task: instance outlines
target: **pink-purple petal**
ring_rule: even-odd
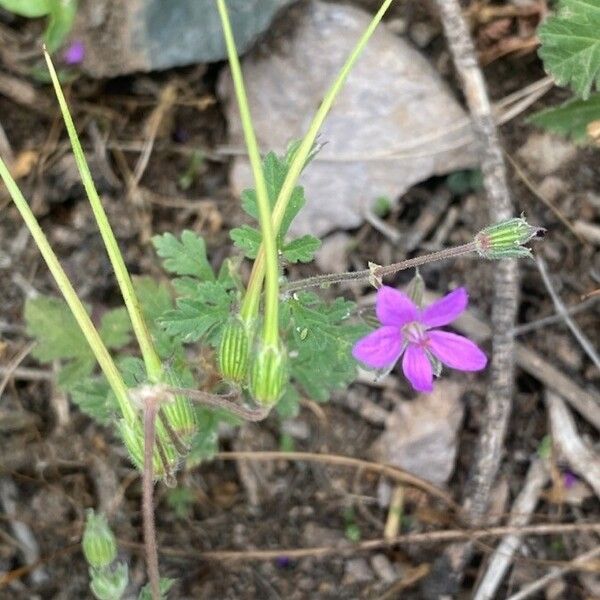
[[[382,325],[400,327],[410,322],[417,320],[418,314],[418,308],[407,295],[389,286],[383,286],[377,291],[376,308],[376,313],[378,319]]]
[[[459,316],[466,309],[468,302],[468,294],[465,288],[460,287],[442,298],[434,302],[422,311],[420,320],[422,324],[428,327],[437,327],[449,324]]]
[[[464,371],[477,371],[483,369],[487,363],[487,357],[479,347],[470,340],[462,336],[449,332],[437,330],[428,331],[429,345],[429,350],[445,365],[452,368]]]
[[[433,376],[431,363],[427,357],[425,351],[419,346],[413,344],[409,344],[404,354],[402,365],[404,374],[416,391],[425,392],[431,392],[433,389]]]
[[[391,366],[397,361],[401,353],[402,345],[402,338],[399,327],[385,326],[376,330],[357,341],[353,348],[352,355],[359,361],[373,368],[379,369]]]

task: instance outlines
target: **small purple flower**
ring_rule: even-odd
[[[565,470],[563,473],[563,483],[566,490],[570,489],[574,487],[578,481],[577,477],[574,473],[569,470]]]
[[[403,372],[415,390],[422,392],[431,392],[433,388],[433,364],[438,361],[451,368],[466,371],[479,371],[487,365],[487,357],[471,340],[457,334],[437,329],[452,322],[467,308],[468,294],[464,288],[459,288],[423,309],[418,308],[407,295],[388,286],[383,286],[377,291],[376,314],[382,326],[357,342],[353,349],[353,356],[362,363],[377,369],[390,368],[403,356],[402,364]]]
[[[62,56],[64,61],[67,65],[77,65],[83,62],[85,55],[85,46],[83,42],[79,40],[74,40],[67,47],[64,51]]]

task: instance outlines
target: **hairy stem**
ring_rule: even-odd
[[[153,463],[156,428],[156,417],[159,404],[156,395],[147,395],[144,407],[144,457],[142,489],[142,506],[145,552],[146,556],[146,562],[152,597],[153,600],[160,600],[160,581],[154,512],[153,495],[154,486]]]
[[[395,274],[400,271],[420,266],[429,263],[459,256],[471,253],[477,250],[475,243],[471,242],[466,244],[398,262],[387,266],[379,266],[364,270],[334,274],[321,275],[289,283],[282,286],[282,291],[290,293],[315,287],[351,281],[364,281],[372,279],[377,279]]]

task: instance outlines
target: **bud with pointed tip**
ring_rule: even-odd
[[[96,514],[92,509],[88,510],[85,528],[82,540],[82,546],[84,555],[89,565],[95,568],[102,568],[107,566],[113,562],[117,555],[117,549],[115,536],[111,530],[104,515]]]
[[[277,346],[261,344],[252,362],[249,377],[249,390],[251,395],[256,402],[263,406],[272,406],[276,404],[284,392],[287,381],[287,358],[285,348],[281,345]]]
[[[90,568],[90,574],[91,580],[90,587],[95,597],[99,600],[121,600],[124,594],[129,581],[128,570],[127,564],[119,562],[113,569],[109,568],[98,569]]]
[[[543,237],[546,231],[544,228],[529,225],[523,217],[506,220],[485,228],[475,236],[474,241],[477,252],[483,257],[491,259],[531,257],[531,250],[523,246],[534,237]]]
[[[237,383],[241,383],[245,382],[248,369],[249,357],[249,337],[247,328],[243,321],[237,317],[232,317],[224,327],[218,354],[219,370],[224,379],[230,381]]]

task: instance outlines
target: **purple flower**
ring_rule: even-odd
[[[423,309],[418,308],[407,295],[388,286],[383,286],[378,290],[376,304],[376,315],[382,326],[357,342],[353,349],[353,356],[362,363],[376,369],[391,368],[403,355],[402,366],[403,372],[415,390],[422,392],[431,392],[433,388],[433,364],[440,362],[449,367],[464,371],[479,371],[487,365],[487,357],[471,340],[457,334],[437,329],[452,322],[467,308],[468,294],[464,288],[459,288]]]
[[[77,65],[84,61],[85,55],[85,46],[83,42],[79,40],[74,40],[68,46],[63,53],[63,58],[64,62],[68,65]]]
[[[563,482],[564,486],[566,489],[570,489],[574,487],[578,481],[578,479],[574,473],[568,470],[565,470],[563,474]]]

